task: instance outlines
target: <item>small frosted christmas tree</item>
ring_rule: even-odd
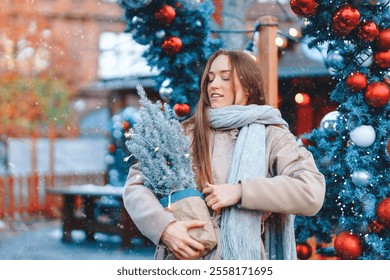
[[[179,121],[173,117],[170,107],[166,104],[162,105],[160,101],[153,103],[147,98],[146,94],[141,85],[137,85],[137,90],[140,97],[140,115],[141,121],[136,124],[126,135],[128,138],[126,144],[133,157],[139,160],[145,186],[150,188],[165,209],[171,212],[179,220],[199,220],[207,222],[203,227],[190,229],[189,233],[194,239],[202,243],[205,248],[201,255],[206,254],[215,247],[217,241],[213,225],[211,221],[210,215],[202,194],[196,188],[189,142]]]
[[[166,196],[175,191],[187,188],[197,189],[192,168],[192,160],[190,153],[189,140],[185,134],[182,126],[177,119],[173,118],[172,111],[169,106],[158,101],[154,103],[148,99],[142,85],[137,85],[137,90],[140,97],[140,101],[141,107],[139,112],[141,121],[136,124],[126,135],[127,138],[126,145],[132,156],[140,161],[140,167],[142,171],[145,186],[149,187],[158,198]]]

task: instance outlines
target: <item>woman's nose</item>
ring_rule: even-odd
[[[215,77],[213,81],[209,83],[211,84],[210,85],[211,89],[215,89],[219,88],[219,84],[220,85],[218,77]]]

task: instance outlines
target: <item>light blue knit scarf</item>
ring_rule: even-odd
[[[209,114],[210,124],[212,128],[219,130],[230,130],[236,128],[240,128],[240,130],[234,150],[227,180],[228,184],[236,184],[242,179],[248,179],[266,175],[265,164],[265,125],[282,125],[287,127],[288,125],[281,117],[280,111],[270,106],[264,105],[251,105],[245,106],[237,105],[233,105],[217,109],[210,109]],[[230,259],[255,260],[261,259],[261,224],[262,212],[242,209],[239,205],[231,207],[224,208],[222,212],[221,223],[221,255],[222,259]],[[293,215],[285,215],[286,219],[283,223],[270,219],[266,223],[264,244],[266,253],[268,259],[296,259],[295,239],[294,234]]]

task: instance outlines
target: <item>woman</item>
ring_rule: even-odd
[[[296,254],[293,221],[294,215],[315,215],[322,206],[325,193],[325,183],[323,175],[318,172],[311,154],[304,148],[297,145],[295,138],[289,131],[287,124],[281,117],[279,111],[270,106],[265,105],[265,97],[262,90],[261,74],[256,62],[251,56],[242,51],[219,50],[210,57],[201,80],[201,95],[195,114],[183,124],[190,138],[195,172],[198,187],[203,193],[211,213],[214,226],[218,239],[218,245],[202,259],[296,259]],[[130,169],[123,197],[126,209],[141,232],[157,245],[156,259],[198,259],[202,254],[204,246],[188,234],[188,229],[204,226],[204,221],[177,221],[170,212],[165,211],[150,190],[143,185],[137,165],[133,165]]]

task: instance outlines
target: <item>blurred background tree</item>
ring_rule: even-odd
[[[74,90],[69,74],[74,66],[73,60],[64,50],[64,44],[52,37],[50,23],[34,9],[23,9],[23,1],[15,0],[19,3],[13,3],[18,9],[10,9],[8,1],[0,2],[0,108],[1,112],[0,119],[0,134],[3,142],[9,137],[26,137],[38,132],[44,133],[50,125],[66,125],[70,110],[69,100]]]

